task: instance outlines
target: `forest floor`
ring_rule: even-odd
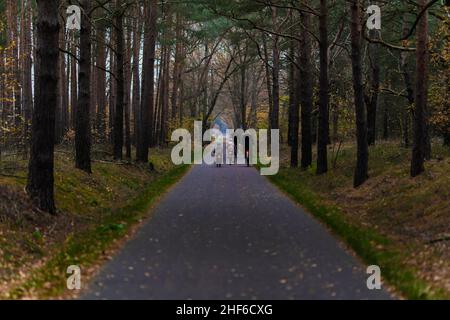
[[[384,279],[399,290],[406,298],[450,298],[450,150],[438,145],[433,145],[432,159],[426,163],[426,172],[419,177],[409,178],[410,149],[402,148],[398,142],[382,142],[370,148],[369,174],[370,178],[361,188],[353,189],[352,184],[355,156],[355,145],[344,145],[337,158],[336,167],[331,169],[326,175],[316,176],[314,167],[305,171],[289,168],[289,148],[283,146],[280,173],[269,178],[275,184],[322,221],[349,244],[367,263],[379,265]]]
[[[137,165],[124,162],[114,162],[102,153],[94,153],[93,174],[89,175],[74,168],[72,155],[62,150],[56,151],[55,186],[55,194],[58,214],[54,217],[42,212],[36,212],[24,192],[26,181],[26,160],[10,159],[4,157],[0,165],[0,299],[61,297],[66,290],[66,283],[60,279],[67,279],[66,270],[67,266],[83,263],[90,270],[83,270],[83,275],[88,277],[98,265],[110,258],[112,254],[148,214],[149,208],[158,198],[165,191],[187,171],[188,166],[175,167],[170,160],[170,150],[152,149],[150,155],[150,161],[154,166],[152,171],[148,165]]]

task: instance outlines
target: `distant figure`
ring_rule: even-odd
[[[251,137],[247,136],[245,138],[245,158],[247,166],[248,168],[250,165],[249,159],[250,145],[250,138]]]
[[[216,148],[213,155],[215,156],[216,160],[215,159],[216,167],[221,167],[224,160],[223,157],[223,140],[220,136],[219,138],[218,145],[219,148]]]

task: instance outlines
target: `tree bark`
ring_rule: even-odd
[[[116,44],[115,51],[116,63],[115,68],[116,84],[115,111],[114,116],[113,139],[113,155],[115,160],[122,160],[123,154],[122,154],[124,142],[124,42],[123,19],[123,13],[121,7],[121,0],[116,0],[116,7],[114,28],[116,28]]]
[[[144,43],[144,60],[141,105],[141,120],[140,133],[141,137],[139,141],[141,145],[137,159],[140,162],[148,163],[148,151],[150,143],[150,133],[152,132],[154,95],[154,73],[155,49],[157,30],[157,0],[150,0],[150,6],[146,8],[146,15]]]
[[[299,135],[299,102],[297,97],[297,93],[295,89],[297,85],[298,79],[298,69],[294,66],[290,66],[293,70],[292,80],[294,84],[291,84],[293,92],[291,93],[293,101],[290,104],[290,120],[291,126],[290,124],[291,130],[290,129],[291,136],[291,167],[294,168],[298,167]]]
[[[113,141],[113,137],[115,116],[116,92],[116,80],[115,76],[116,66],[116,57],[115,53],[113,49],[115,47],[116,39],[116,31],[113,25],[110,29],[110,38],[109,47],[110,45],[109,54],[109,64],[111,72],[115,75],[110,74],[109,79],[109,87],[108,120],[108,125],[109,131],[108,138],[110,143],[114,142]]]
[[[131,160],[131,126],[130,117],[131,95],[131,57],[132,53],[131,42],[131,30],[129,27],[127,31],[126,47],[125,52],[126,52],[125,65],[124,77],[125,81],[124,98],[125,132],[125,139],[126,159]]]
[[[106,72],[103,70],[106,70],[106,53],[105,40],[106,28],[103,22],[99,22],[97,25],[97,35],[96,58],[97,69],[96,90],[97,111],[96,118],[96,128],[100,144],[106,142]]]
[[[359,0],[352,0],[351,7],[351,43],[352,51],[351,55],[352,61],[353,81],[356,119],[357,151],[357,160],[354,178],[354,187],[357,187],[363,184],[368,178],[368,153],[367,130],[367,120],[364,102],[364,93],[362,75],[362,62],[361,51],[362,29],[360,13],[361,9],[360,8]]]
[[[175,38],[176,36],[175,59],[173,71],[173,83],[171,99],[171,118],[173,122],[176,119],[179,112],[178,111],[179,106],[178,105],[179,100],[178,98],[179,94],[179,90],[182,74],[182,65],[183,61],[182,50],[182,19],[181,14],[177,11],[176,17]]]
[[[299,89],[298,89],[301,106],[301,133],[302,137],[301,146],[301,167],[304,169],[312,165],[312,127],[311,114],[312,110],[313,88],[311,46],[311,37],[308,30],[310,27],[310,14],[302,11],[301,16],[302,27],[301,36],[302,41],[300,45],[299,56]]]
[[[328,19],[328,15],[327,0],[321,0],[320,3],[319,29],[320,37],[320,57],[319,98],[319,122],[318,133],[317,156],[317,174],[322,174],[328,172],[327,148],[329,137],[329,112],[328,108],[329,102],[329,86],[328,63],[328,25],[327,27]]]
[[[263,32],[262,37],[263,46],[264,60],[265,76],[266,82],[269,110],[269,117],[268,122],[270,128],[273,106],[273,97],[272,88],[271,71],[271,67],[269,63],[269,55],[267,45],[266,35]]]
[[[294,62],[295,60],[295,42],[292,38],[289,41],[289,56],[290,60],[288,72],[288,87],[289,99],[288,122],[288,145],[292,147],[293,141],[293,127],[294,123],[293,123],[295,115],[294,114],[295,110],[296,96],[296,82],[295,80],[296,66]],[[290,10],[289,15],[290,24],[293,25],[293,18],[292,13]],[[291,156],[291,162],[293,160]]]
[[[377,111],[378,101],[380,86],[380,72],[379,57],[379,53],[377,49],[378,44],[369,44],[370,73],[369,78],[370,88],[370,92],[367,98],[367,115],[368,137],[368,145],[374,145],[376,140],[376,127]],[[378,31],[372,29],[371,33],[373,34],[370,38],[378,38]]]
[[[273,61],[272,72],[272,98],[273,98],[271,119],[270,124],[270,129],[279,129],[279,111],[280,89],[279,79],[280,67],[280,60],[279,39],[279,35],[273,35],[273,44],[272,57]],[[272,9],[272,20],[274,28],[277,29],[277,11],[274,6]]]
[[[31,56],[32,52],[31,35],[31,22],[32,10],[31,1],[27,0],[24,8],[25,12],[24,16],[23,45],[23,53],[24,57],[22,75],[22,87],[23,100],[22,98],[24,117],[24,140],[26,147],[25,149],[27,150],[29,141],[29,127],[32,115],[33,106],[32,87],[32,60]]]
[[[54,200],[54,151],[55,129],[55,115],[57,99],[57,64],[54,62],[58,60],[59,50],[58,45],[59,23],[58,14],[59,0],[37,0],[37,12],[36,29],[37,45],[36,51],[37,57],[37,67],[35,90],[35,105],[33,113],[31,153],[29,163],[27,187],[26,188],[27,192],[36,204],[40,210],[46,211],[52,214],[56,212]]]
[[[77,57],[76,39],[74,31],[72,32],[70,50],[73,57],[70,58],[70,71],[71,75],[70,86],[71,86],[70,91],[70,98],[71,120],[71,128],[75,129],[76,119],[76,114],[78,98],[78,92],[77,87],[78,89],[77,68],[77,60],[74,58]]]
[[[403,136],[404,146],[408,148],[410,144],[409,137],[410,115],[414,104],[414,91],[410,73],[408,66],[408,53],[404,51],[400,51],[400,67],[403,77],[407,94],[408,106],[403,112]],[[409,32],[409,28],[406,22],[406,15],[403,18],[403,36],[406,36]]]
[[[427,130],[426,118],[428,86],[428,60],[429,56],[428,51],[428,15],[426,12],[420,19],[417,25],[416,34],[417,41],[416,50],[416,84],[414,116],[414,126],[413,131],[414,135],[413,140],[413,146],[411,164],[411,176],[414,177],[420,174],[424,171],[424,160],[426,156]],[[419,4],[418,10],[422,11],[427,4],[427,0],[419,0],[418,4]]]
[[[79,85],[79,94],[76,115],[75,142],[76,155],[75,160],[77,168],[91,174],[91,131],[90,118],[91,98],[90,94],[91,89],[90,85],[91,79],[91,29],[90,18],[87,14],[90,10],[90,0],[83,0],[81,3],[83,13],[81,19],[80,42],[80,54],[78,79]]]
[[[132,75],[133,79],[132,98],[132,105],[134,117],[134,134],[133,132],[134,139],[134,143],[137,149],[141,145],[139,141],[140,137],[140,127],[141,123],[140,118],[140,103],[141,99],[140,94],[141,87],[139,70],[140,64],[141,35],[141,18],[139,14],[140,9],[137,6],[137,13],[139,18],[135,21],[135,27],[133,31],[133,58]]]

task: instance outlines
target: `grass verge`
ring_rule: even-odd
[[[407,163],[407,153],[398,155],[398,148],[390,144],[372,148],[372,162],[371,181],[362,189],[349,196],[351,182],[352,162],[354,151],[351,147],[345,151],[339,163],[340,167],[322,176],[317,176],[312,168],[304,170],[287,168],[287,159],[277,175],[267,178],[326,225],[357,253],[369,265],[375,264],[381,267],[383,279],[407,299],[449,299],[450,295],[445,286],[447,279],[443,276],[437,281],[428,281],[430,277],[424,276],[421,269],[427,269],[427,264],[419,264],[420,260],[426,260],[428,264],[445,259],[445,253],[421,255],[422,251],[432,251],[428,245],[425,249],[418,234],[425,235],[420,225],[423,217],[428,215],[434,218],[434,224],[439,225],[443,221],[439,219],[440,210],[447,198],[445,194],[441,194],[442,198],[436,199],[437,192],[424,191],[432,186],[438,188],[449,177],[445,173],[446,162],[428,164],[428,170],[435,172],[445,170],[431,180],[425,176],[415,180],[406,177],[399,173]],[[426,206],[427,201],[435,204],[433,212],[416,212],[404,204],[411,202],[411,198],[419,198],[428,210],[432,206]],[[428,228],[426,234],[431,237],[439,235],[438,226]],[[391,192],[381,195],[375,192],[384,188]],[[402,223],[407,225],[409,233],[403,234]],[[380,203],[392,210],[395,214],[380,208]],[[448,266],[441,261],[441,267],[448,270]],[[394,163],[388,163],[391,158],[399,159]],[[414,234],[413,225],[417,225],[417,234]],[[413,187],[416,183],[420,184],[421,189]],[[434,272],[434,280],[439,279]]]
[[[171,166],[165,162],[166,155],[156,159],[152,159],[153,163],[160,169],[158,173],[150,173],[146,170],[133,168],[122,168],[117,164],[97,164],[93,171],[99,176],[90,178],[81,173],[77,172],[66,177],[57,182],[57,196],[61,207],[68,211],[61,215],[73,215],[74,209],[80,215],[80,207],[85,207],[86,214],[79,218],[83,221],[81,230],[72,230],[61,243],[57,243],[51,248],[46,248],[46,257],[40,261],[33,260],[35,267],[30,269],[30,273],[6,292],[0,294],[0,298],[9,299],[37,298],[41,299],[66,297],[70,297],[72,293],[66,289],[67,267],[71,265],[79,265],[82,271],[82,280],[88,278],[93,272],[99,261],[107,259],[109,250],[128,234],[132,228],[148,216],[149,209],[166,190],[183,176],[190,166]],[[73,184],[78,190],[78,194],[74,194],[73,189],[68,189],[66,193],[67,184]],[[81,187],[80,181],[88,178],[90,186]],[[123,201],[123,205],[113,205],[110,201],[114,202],[113,197],[118,201]],[[107,179],[105,184],[99,183],[102,176]],[[109,188],[115,191],[109,193],[104,190]],[[116,193],[123,192],[125,197],[121,194]]]

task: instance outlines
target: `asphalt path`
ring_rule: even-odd
[[[199,165],[193,167],[191,171],[165,195],[153,210],[151,217],[125,245],[112,260],[105,264],[82,295],[83,299],[291,299],[389,299],[390,295],[384,290],[368,290],[366,267],[328,230],[276,188],[254,168],[224,165],[220,169],[213,166]]]

